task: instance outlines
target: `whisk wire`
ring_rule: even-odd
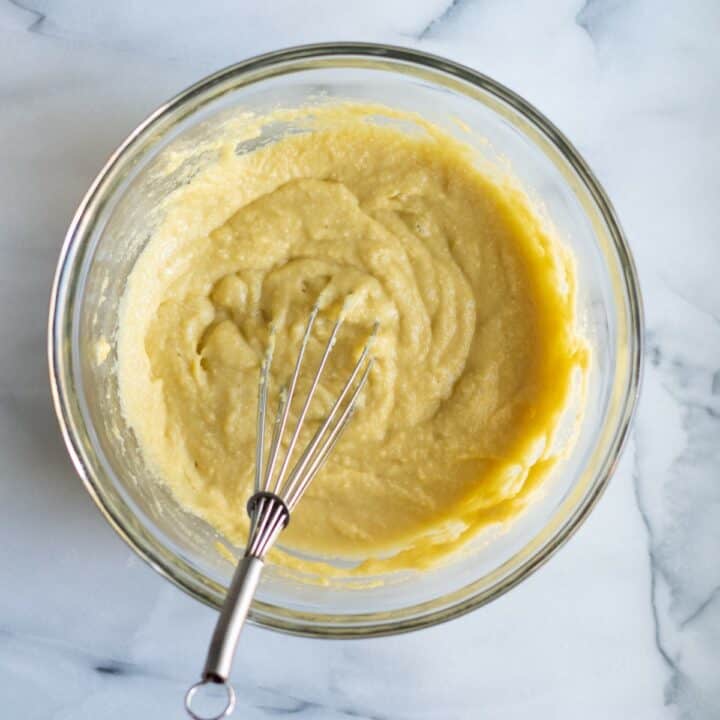
[[[278,414],[280,418],[279,433],[281,439],[286,427],[290,409],[296,388],[300,370],[313,326],[319,312],[319,307],[314,305],[310,314],[301,343],[294,368],[289,385],[287,387],[284,402],[281,406],[283,410],[278,409]],[[271,477],[278,457],[277,452],[278,448],[274,447],[275,452],[268,465],[268,478]],[[277,494],[282,478],[282,472],[277,475],[272,492]]]
[[[265,425],[267,406],[269,377],[269,373],[274,347],[274,331],[271,329],[270,340],[261,368],[258,397],[256,452],[254,487],[254,493],[259,492],[261,488],[265,441]]]
[[[281,491],[282,484],[303,424],[329,357],[336,340],[338,332],[343,322],[342,315],[335,323],[333,329],[324,349],[320,362],[311,382],[310,387],[289,442],[287,450],[276,481],[275,492],[282,495],[287,495]],[[309,326],[304,343],[306,343],[309,336]]]
[[[297,504],[310,483],[322,467],[346,428],[350,418],[355,410],[358,398],[368,378],[373,365],[373,360],[370,360],[346,407],[335,425],[319,448],[308,468],[302,475],[297,475],[302,479],[287,497],[286,502],[291,512]]]
[[[288,504],[291,504],[290,498],[297,496],[298,500],[302,493],[296,494],[297,487],[302,484],[302,477],[320,443],[353,385],[368,356],[379,326],[376,322],[369,339],[359,357],[349,377],[326,417],[316,432],[291,473],[286,485],[286,494]],[[360,390],[366,381],[361,380]],[[369,373],[370,363],[366,372]]]

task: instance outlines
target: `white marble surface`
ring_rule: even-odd
[[[45,362],[46,305],[57,252],[75,206],[108,153],[161,100],[214,69],[256,53],[300,42],[347,39],[393,42],[447,55],[495,77],[530,99],[569,135],[593,166],[616,204],[636,257],[646,300],[648,357],[645,386],[634,434],[609,491],[579,534],[541,571],[497,603],[447,625],[407,636],[369,641],[327,642],[290,638],[254,629],[247,630],[235,675],[240,697],[238,718],[296,717],[306,720],[553,719],[708,719],[720,717],[720,178],[720,3],[647,0],[447,0],[123,2],[29,0],[0,3],[0,402],[0,717],[17,720],[109,720],[182,717],[180,696],[197,671],[215,615],[165,583],[130,552],[103,521],[69,466],[50,405]]]

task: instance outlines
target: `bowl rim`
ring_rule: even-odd
[[[150,567],[191,596],[215,609],[219,607],[218,599],[191,582],[193,578],[164,563],[140,537],[120,519],[105,498],[88,467],[69,410],[69,398],[63,371],[62,323],[68,291],[67,278],[80,245],[88,240],[84,233],[88,215],[97,212],[102,202],[102,188],[111,179],[124,157],[161,122],[181,109],[186,103],[231,79],[292,62],[361,58],[418,67],[463,81],[493,96],[528,121],[566,159],[597,207],[617,255],[627,301],[629,345],[627,378],[617,423],[594,482],[569,516],[539,550],[502,579],[496,586],[472,593],[468,597],[426,612],[424,608],[447,596],[387,612],[345,615],[301,612],[255,600],[249,618],[256,625],[293,634],[313,637],[346,638],[392,635],[438,624],[465,614],[503,595],[544,565],[577,531],[605,491],[627,440],[642,383],[644,328],[642,301],[635,263],[616,213],[603,188],[583,158],[560,130],[531,104],[495,80],[464,65],[423,51],[394,45],[352,42],[334,42],[295,46],[251,57],[208,75],[161,105],[134,129],[103,165],[78,207],[64,238],[50,295],[47,346],[51,395],[61,433],[74,467],[91,497],[112,528]]]

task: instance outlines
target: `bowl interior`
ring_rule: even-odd
[[[445,564],[421,573],[404,572],[369,580],[340,575],[328,583],[269,567],[251,615],[256,622],[290,631],[314,634],[364,635],[406,629],[448,617],[493,598],[523,578],[552,552],[580,521],[600,493],[617,458],[634,401],[639,363],[639,306],[631,261],[609,206],[585,166],[551,125],[515,96],[480,75],[414,53],[385,51],[382,58],[362,49],[340,52],[317,49],[276,54],[226,70],[185,92],[149,119],[111,160],[90,191],[71,228],[58,272],[51,325],[51,353],[58,410],[75,463],[94,497],[114,525],[148,561],[190,593],[210,604],[220,604],[234,565],[216,550],[224,542],[207,523],[185,512],[147,468],[120,409],[115,366],[119,302],[133,264],[162,217],[160,201],[215,160],[213,141],[245,112],[264,114],[273,109],[344,100],[378,103],[419,114],[470,145],[486,168],[506,164],[547,216],[576,258],[578,284],[577,307],[581,330],[592,350],[584,415],[571,453],[526,512],[506,527],[490,529]],[[236,147],[238,153],[249,152],[293,129],[284,124]],[[180,150],[187,159],[168,173],[167,158]]]

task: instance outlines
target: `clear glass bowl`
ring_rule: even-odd
[[[111,344],[107,362],[96,362],[100,339],[115,337],[119,301],[128,275],[157,218],[158,201],[214,158],[205,143],[233,113],[304,105],[319,98],[370,101],[417,113],[467,142],[473,139],[459,127],[458,119],[489,143],[478,143],[478,152],[491,161],[509,162],[524,187],[541,202],[577,261],[579,319],[593,352],[584,418],[570,457],[556,471],[537,501],[519,518],[500,531],[486,533],[447,563],[423,572],[394,574],[375,584],[340,577],[324,586],[270,566],[250,615],[255,624],[313,636],[366,636],[399,632],[440,622],[482,605],[516,585],[548,559],[584,520],[604,489],[618,459],[637,398],[641,366],[642,315],[638,285],[631,255],[612,207],[591,171],[565,137],[529,104],[491,79],[447,60],[406,49],[364,44],[330,44],[293,48],[249,60],[209,76],[164,105],[136,129],[109,160],[92,185],[72,221],[60,257],[51,299],[48,342],[51,383],[55,406],[69,454],[92,497],[113,527],[152,567],[193,596],[217,608],[221,604],[233,567],[215,551],[216,534],[206,523],[184,512],[148,471],[120,411],[116,380],[111,370],[116,350]],[[197,146],[196,156],[168,176],[152,172],[168,151]]]

